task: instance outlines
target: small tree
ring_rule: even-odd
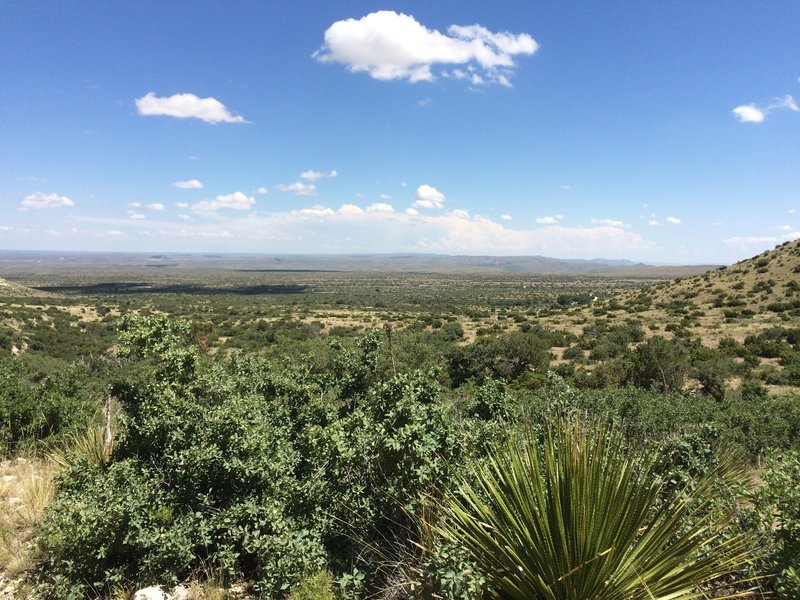
[[[682,389],[689,366],[688,351],[684,342],[676,339],[669,340],[661,337],[653,337],[638,347],[633,354],[633,363],[631,375],[632,382],[637,386],[648,389],[654,389],[663,393],[677,392]]]

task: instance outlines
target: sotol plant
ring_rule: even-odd
[[[739,570],[750,561],[746,537],[727,534],[730,519],[716,512],[710,491],[714,478],[738,475],[730,464],[709,471],[692,489],[668,489],[663,485],[661,459],[656,451],[629,451],[621,434],[598,423],[560,419],[547,429],[542,440],[530,433],[512,436],[476,466],[474,477],[445,497],[439,530],[448,539],[469,549],[485,576],[494,596],[503,599],[592,600],[644,600],[713,597],[716,583]]]

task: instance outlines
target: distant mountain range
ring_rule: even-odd
[[[493,274],[507,273],[553,275],[598,275],[644,277],[679,277],[695,275],[713,269],[717,265],[699,265],[681,266],[651,265],[616,259],[560,259],[541,256],[486,256],[417,254],[269,255],[245,254],[196,254],[174,253],[152,254],[0,251],[0,276],[10,276],[22,270],[28,273],[72,270],[78,272],[85,270],[145,269],[180,270],[208,269],[246,271],[328,271]]]

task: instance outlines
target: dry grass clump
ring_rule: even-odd
[[[14,578],[19,576],[30,568],[30,543],[36,527],[42,519],[45,508],[52,498],[54,491],[52,479],[57,467],[50,462],[35,458],[20,458],[0,462],[0,570],[7,578]]]

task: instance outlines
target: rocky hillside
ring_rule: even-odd
[[[728,267],[722,267],[699,276],[657,286],[652,297],[656,303],[668,303],[675,299],[692,300],[695,305],[710,308],[748,309],[757,313],[770,312],[778,314],[787,312],[798,317],[800,305],[800,240],[795,240]]]
[[[717,268],[696,276],[659,283],[587,306],[573,309],[547,319],[550,325],[579,333],[586,321],[605,320],[612,322],[635,322],[644,327],[648,335],[671,336],[675,331],[686,330],[693,336],[698,337],[708,346],[715,347],[722,338],[731,337],[741,342],[747,336],[775,326],[787,328],[800,327],[800,239],[780,245],[769,251],[730,266]]]
[[[608,302],[605,307],[612,312],[621,310],[640,315],[653,326],[669,330],[678,327],[685,327],[698,333],[703,340],[713,345],[722,337],[729,336],[741,340],[747,335],[772,326],[797,327],[800,323],[800,239],[780,245],[769,251],[727,267],[722,267],[699,276],[662,283]]]

